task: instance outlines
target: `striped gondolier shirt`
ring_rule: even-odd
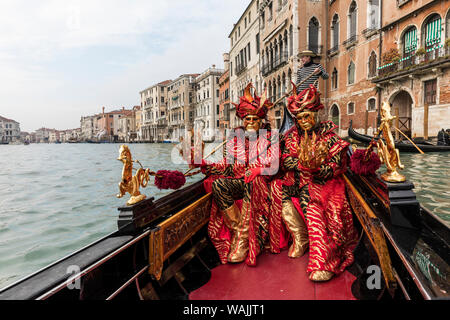
[[[297,93],[299,93],[305,89],[310,87],[308,86],[314,83],[321,75],[323,79],[327,79],[329,78],[329,74],[325,71],[321,64],[311,63],[313,62],[310,63],[305,65],[301,68],[299,68],[297,72],[297,76],[296,85],[298,85],[302,80],[307,78],[309,75],[313,73],[316,68],[319,68],[321,71],[321,73],[312,76],[307,80],[299,86],[297,88]]]

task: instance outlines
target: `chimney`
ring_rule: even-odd
[[[214,63],[212,66],[213,70],[216,66]]]
[[[229,53],[224,53],[223,56],[224,63],[224,67],[225,71],[229,70]]]
[[[104,114],[105,107],[102,107],[102,113]]]

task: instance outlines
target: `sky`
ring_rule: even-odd
[[[248,0],[65,0],[0,0],[0,116],[19,121],[21,130],[31,132],[43,127],[61,130],[79,128],[81,116],[92,115],[101,112],[103,105],[109,111],[140,105],[140,91],[164,80],[175,79],[181,74],[202,72],[214,64],[219,68],[223,68],[223,54],[230,49],[229,35],[233,27],[249,4]]]

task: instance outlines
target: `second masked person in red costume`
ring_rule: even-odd
[[[291,258],[301,257],[309,247],[309,261],[307,271],[311,280],[316,281],[327,281],[335,275],[340,273],[354,261],[353,251],[356,245],[358,236],[353,224],[352,213],[346,197],[344,181],[342,175],[347,167],[347,150],[349,143],[341,139],[333,130],[337,128],[334,123],[330,121],[318,122],[318,111],[325,107],[320,103],[320,95],[316,88],[312,86],[288,98],[288,109],[296,119],[295,125],[284,134],[281,159],[282,167],[285,172],[284,178],[275,180],[271,183],[271,211],[272,219],[282,220],[293,240],[288,253]],[[282,237],[275,234],[271,242],[271,252],[279,252]],[[294,205],[292,198],[298,199],[298,206]],[[296,89],[294,84],[294,94]]]

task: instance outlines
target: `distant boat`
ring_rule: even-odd
[[[25,142],[24,140],[24,145],[29,145],[30,143],[27,139]]]
[[[57,144],[61,144],[61,141],[57,140],[53,143]]]

